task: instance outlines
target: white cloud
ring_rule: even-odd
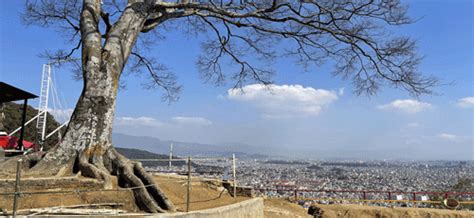
[[[60,123],[63,123],[69,120],[74,110],[75,109],[70,108],[68,109],[50,109],[46,110]]]
[[[457,139],[457,136],[453,134],[443,133],[442,133],[437,136],[440,138],[446,140],[453,140]]]
[[[399,111],[405,113],[412,114],[424,111],[433,107],[430,103],[422,102],[416,100],[410,99],[400,99],[398,100],[392,101],[391,103],[383,105],[380,105],[376,108],[383,110],[390,110]]]
[[[315,89],[311,87],[304,87],[300,85],[270,85],[269,87],[259,84],[246,85],[241,89],[229,89],[227,93],[227,99],[248,103],[253,105],[257,108],[262,111],[264,116],[270,118],[286,118],[298,116],[311,116],[318,115],[322,109],[339,98],[336,92],[322,89]]]
[[[141,116],[143,117],[117,117],[115,120],[115,125],[122,126],[144,126],[155,127],[163,125],[163,123],[153,118],[149,117]]]
[[[180,124],[189,124],[194,125],[207,126],[212,125],[212,122],[209,120],[205,118],[201,117],[189,117],[177,116],[172,118],[173,121]]]
[[[474,97],[472,96],[468,97],[466,97],[464,98],[458,99],[457,104],[459,107],[464,108],[474,108]]]
[[[138,127],[138,126],[145,127],[160,127],[172,125],[190,125],[207,126],[212,124],[211,120],[201,117],[186,117],[178,116],[171,118],[171,121],[167,122],[163,122],[151,117],[142,116],[140,117],[117,117],[115,120],[115,125],[119,126]]]

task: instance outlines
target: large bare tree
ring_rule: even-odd
[[[163,29],[182,29],[187,34],[204,34],[202,55],[198,57],[197,66],[204,80],[220,83],[230,80],[236,88],[249,83],[271,84],[272,62],[280,58],[289,58],[309,71],[324,63],[334,64],[334,74],[351,81],[357,94],[373,94],[383,85],[400,87],[415,95],[430,93],[437,79],[423,76],[418,70],[420,59],[416,52],[416,43],[410,38],[392,35],[387,27],[409,24],[414,21],[407,16],[407,7],[398,0],[239,0],[218,1],[112,0],[29,0],[23,18],[26,24],[55,28],[72,43],[71,49],[45,53],[53,61],[69,61],[78,68],[78,76],[85,84],[62,142],[34,164],[29,164],[31,172],[54,175],[80,172],[85,176],[103,180],[107,189],[111,187],[111,175],[118,176],[121,185],[127,187],[142,187],[134,190],[137,205],[146,212],[159,212],[174,211],[175,208],[139,163],[126,159],[113,148],[111,138],[117,92],[119,88],[121,75],[127,70],[147,73],[151,81],[147,87],[162,87],[166,98],[174,101],[180,89],[171,73],[152,57],[148,57],[141,52],[143,48],[162,40]]]

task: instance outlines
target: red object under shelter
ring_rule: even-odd
[[[10,149],[14,149],[19,150],[20,148],[18,142],[18,138],[13,136],[0,136],[0,147],[4,149],[5,150]],[[34,143],[24,140],[23,140],[23,148],[26,150],[33,148],[37,147],[36,146]]]

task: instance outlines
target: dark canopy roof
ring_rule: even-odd
[[[35,95],[7,84],[3,82],[0,82],[0,103],[1,103],[20,100],[29,99],[39,97]]]

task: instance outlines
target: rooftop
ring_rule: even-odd
[[[39,97],[38,96],[23,90],[10,85],[3,82],[0,82],[0,103],[15,101],[20,100],[35,98]]]

